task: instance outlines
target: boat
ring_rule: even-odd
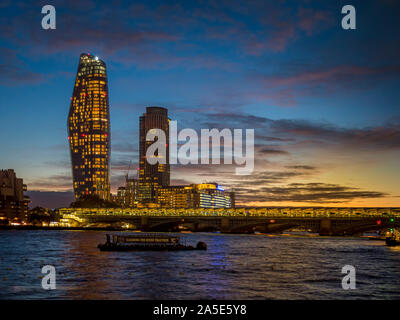
[[[388,233],[386,239],[386,245],[389,246],[396,246],[400,245],[400,232],[396,229]]]
[[[106,243],[97,245],[100,251],[168,251],[191,250],[206,250],[207,246],[206,243],[199,241],[195,247],[181,243],[179,236],[165,234],[145,233],[137,233],[133,234],[123,233],[117,234],[106,234]]]

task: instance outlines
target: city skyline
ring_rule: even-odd
[[[62,207],[72,201],[72,179],[65,124],[76,67],[76,58],[82,52],[92,53],[107,62],[110,94],[111,132],[111,184],[113,194],[122,183],[131,160],[133,176],[139,164],[139,134],[138,119],[146,107],[155,105],[168,108],[172,118],[179,120],[179,128],[255,128],[256,161],[254,174],[244,177],[236,177],[232,166],[171,166],[171,185],[177,185],[215,181],[237,190],[237,205],[284,206],[400,206],[397,160],[400,153],[400,94],[398,90],[400,67],[397,61],[398,44],[393,37],[400,37],[395,28],[399,6],[390,0],[372,4],[359,1],[353,3],[358,9],[358,29],[346,32],[340,28],[340,4],[308,2],[301,5],[291,2],[284,6],[253,1],[245,8],[238,3],[168,4],[159,2],[134,4],[126,7],[103,4],[95,6],[89,1],[83,1],[81,7],[62,1],[54,4],[58,10],[57,30],[44,32],[32,17],[34,8],[26,4],[23,12],[18,11],[18,4],[6,4],[2,14],[6,32],[0,34],[2,46],[1,112],[4,117],[1,134],[13,133],[1,141],[0,169],[13,168],[28,186],[28,194],[38,204],[44,197],[51,207],[59,202]],[[104,12],[111,12],[120,19],[105,19]],[[169,25],[169,13],[174,16],[174,23]],[[31,34],[21,31],[28,28],[32,29]],[[88,13],[90,19],[80,19]]]

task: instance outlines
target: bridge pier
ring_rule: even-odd
[[[221,223],[220,232],[225,233],[230,233],[231,229],[230,231],[230,218],[226,217],[222,217],[221,219]]]
[[[332,221],[329,219],[322,219],[320,222],[320,226],[319,235],[324,236],[328,236],[332,235]]]
[[[140,230],[143,231],[148,231],[149,229],[148,221],[148,217],[144,216],[141,217],[141,221]]]

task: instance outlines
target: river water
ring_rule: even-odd
[[[188,244],[195,245],[199,240],[208,244],[208,251],[148,252],[99,252],[97,244],[105,241],[105,232],[91,231],[25,231],[1,230],[0,235],[0,299],[400,299],[400,248],[387,248],[383,241],[354,238],[298,236],[238,235],[211,233],[182,234]],[[40,268],[45,265],[53,265],[56,270],[56,290],[44,290],[41,285],[43,275]],[[353,265],[356,269],[356,290],[342,290],[343,265]]]

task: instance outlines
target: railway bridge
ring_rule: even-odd
[[[252,233],[256,231],[267,233],[278,233],[289,229],[298,228],[323,235],[350,235],[359,234],[363,232],[400,227],[400,208],[349,208],[315,207],[270,207],[266,208],[207,209],[142,209],[138,208],[130,209],[101,209],[70,208],[60,209],[63,222],[78,226],[90,226],[97,225],[118,226],[127,225],[132,229],[147,231],[175,231],[183,229],[194,231],[219,231],[225,233]]]

